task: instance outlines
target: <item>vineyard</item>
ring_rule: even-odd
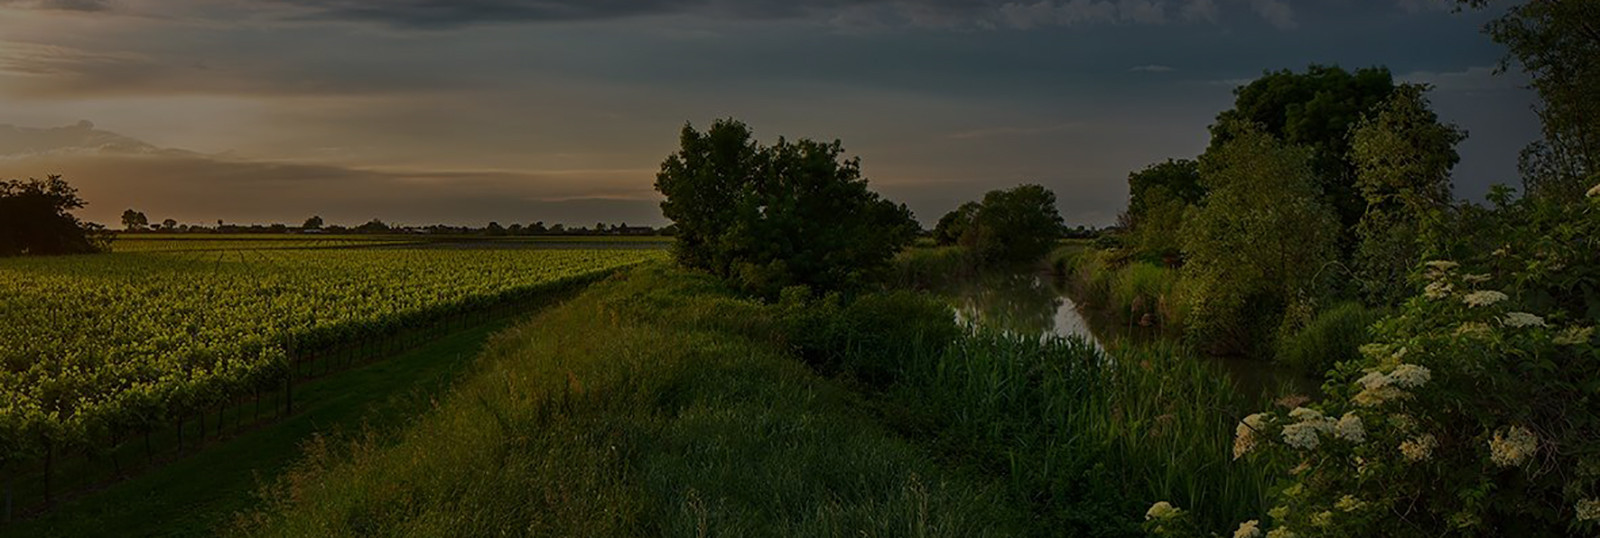
[[[104,255],[0,260],[0,471],[42,462],[47,476],[50,459],[64,453],[106,451],[135,436],[192,417],[268,393],[289,391],[297,365],[353,342],[369,342],[431,327],[467,313],[510,304],[663,254],[646,250],[511,250],[345,249],[274,243],[267,248],[235,247],[161,252],[157,249]]]

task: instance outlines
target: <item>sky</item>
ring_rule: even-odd
[[[686,122],[702,129],[718,118],[740,118],[764,144],[782,137],[841,141],[879,193],[909,205],[924,224],[991,189],[1038,182],[1053,190],[1068,224],[1109,225],[1126,206],[1128,172],[1168,158],[1193,158],[1207,146],[1207,126],[1232,103],[1232,90],[1266,71],[1329,64],[1350,68],[1386,66],[1402,81],[1431,83],[1435,111],[1469,132],[1454,179],[1458,196],[1478,200],[1493,182],[1519,185],[1515,156],[1539,135],[1533,95],[1518,72],[1493,73],[1505,52],[1479,30],[1498,10],[1456,12],[1441,0],[0,0],[0,179],[63,174],[89,204],[78,215],[112,225],[125,208],[186,223],[297,223],[314,214],[332,223],[357,224],[375,218],[397,224],[594,223],[664,224],[653,179]]]

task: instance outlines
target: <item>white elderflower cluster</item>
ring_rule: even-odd
[[[1436,300],[1447,297],[1453,291],[1453,287],[1450,283],[1443,281],[1435,281],[1428,284],[1424,290],[1424,295],[1427,299]]]
[[[1318,527],[1326,527],[1331,526],[1333,518],[1333,513],[1330,511],[1325,511],[1312,515],[1311,524]]]
[[[1483,274],[1470,274],[1462,276],[1462,280],[1467,283],[1477,284],[1486,282],[1491,279],[1491,275],[1485,273]]]
[[[1269,415],[1262,413],[1257,413],[1246,417],[1236,427],[1236,436],[1233,447],[1234,459],[1238,459],[1251,450],[1258,444],[1258,434],[1264,431],[1271,419]]]
[[[1538,442],[1536,435],[1526,428],[1519,426],[1514,426],[1503,432],[1496,432],[1489,442],[1491,453],[1491,460],[1496,464],[1503,467],[1517,466],[1523,463],[1537,450]]]
[[[1429,269],[1440,272],[1447,272],[1459,267],[1459,263],[1447,260],[1432,260],[1425,263],[1425,264]]]
[[[1240,524],[1238,528],[1233,535],[1233,538],[1261,538],[1262,533],[1259,528],[1259,520],[1250,520]]]
[[[1587,197],[1592,198],[1600,197],[1600,183],[1589,189],[1586,194]]]
[[[1353,443],[1359,443],[1364,441],[1365,435],[1364,425],[1360,417],[1352,413],[1347,413],[1339,419],[1336,425],[1335,434],[1340,438]]]
[[[1560,345],[1578,345],[1588,343],[1592,337],[1595,327],[1586,327],[1570,326],[1557,335],[1552,338],[1553,343]]]
[[[1592,499],[1581,499],[1574,505],[1578,521],[1593,521],[1600,520],[1600,500]]]
[[[1298,535],[1286,527],[1279,527],[1267,533],[1267,538],[1297,538]]]
[[[1315,449],[1320,443],[1319,434],[1333,433],[1338,422],[1324,416],[1321,412],[1308,408],[1300,407],[1291,411],[1289,415],[1298,421],[1294,424],[1287,425],[1282,429],[1281,434],[1285,443],[1294,448],[1305,450]]]
[[[1167,520],[1178,516],[1182,511],[1166,501],[1161,501],[1152,505],[1147,511],[1146,516],[1146,520]]]
[[[1437,439],[1431,434],[1425,434],[1403,442],[1399,446],[1400,451],[1409,461],[1418,462],[1426,460],[1430,458],[1434,449],[1437,447]]]
[[[1415,388],[1426,384],[1431,378],[1431,372],[1425,367],[1412,364],[1401,364],[1388,374],[1372,371],[1356,381],[1364,389],[1351,399],[1355,404],[1366,407],[1372,407],[1409,396],[1402,388]]]
[[[1507,326],[1516,328],[1520,328],[1533,326],[1542,327],[1546,327],[1544,319],[1539,316],[1530,313],[1522,312],[1509,312],[1502,318],[1502,322]]]
[[[1353,512],[1361,510],[1367,506],[1366,502],[1358,499],[1351,495],[1344,495],[1335,504],[1335,508],[1345,512]]]
[[[1462,298],[1463,302],[1470,307],[1483,307],[1492,305],[1503,301],[1509,298],[1505,293],[1492,290],[1478,290],[1467,294]]]

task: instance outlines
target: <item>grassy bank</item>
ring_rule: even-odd
[[[1238,403],[1225,378],[1174,349],[1151,348],[1122,368],[1082,342],[965,334],[937,300],[907,292],[868,295],[852,301],[787,294],[779,304],[763,304],[734,294],[707,278],[652,264],[597,285],[578,299],[496,337],[463,383],[402,433],[353,443],[318,445],[268,496],[269,502],[239,523],[240,533],[270,536],[389,534],[434,535],[891,535],[1135,535],[1145,507],[1155,500],[1171,500],[1226,520],[1261,510],[1262,470],[1233,464],[1228,448]]]

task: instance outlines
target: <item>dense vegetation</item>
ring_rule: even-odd
[[[1058,212],[1055,193],[1039,185],[1029,184],[1006,190],[989,191],[981,200],[964,204],[941,218],[933,231],[934,238],[939,245],[959,245],[978,263],[985,266],[1011,265],[1036,262],[1053,249],[1064,231],[1063,219]]]
[[[772,147],[752,141],[750,128],[732,119],[716,121],[704,134],[687,124],[680,135],[680,148],[663,162],[655,186],[666,198],[660,207],[678,229],[674,252],[680,263],[735,280],[742,288],[773,296],[781,288],[799,284],[824,290],[859,286],[870,272],[883,269],[893,255],[912,241],[918,228],[906,206],[881,199],[861,177],[859,159],[840,160],[844,150],[839,142],[823,143],[805,139],[794,142],[781,139]]]
[[[0,445],[0,463],[25,462],[75,448],[103,449],[121,438],[223,403],[281,385],[294,357],[318,352],[334,345],[433,323],[442,317],[524,297],[551,286],[659,256],[658,252],[629,250],[460,251],[367,249],[363,250],[294,250],[111,254],[98,256],[12,259],[0,264]]]

